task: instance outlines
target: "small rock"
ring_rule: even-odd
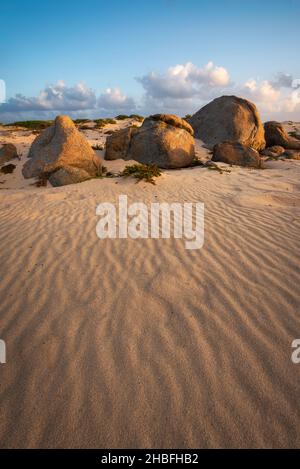
[[[281,156],[281,154],[285,151],[284,147],[277,145],[275,145],[267,148],[261,151],[261,155],[275,158]]]
[[[0,166],[11,160],[15,158],[18,158],[17,148],[13,144],[9,143],[8,144],[4,144],[0,149]]]
[[[274,121],[269,121],[264,124],[265,136],[267,147],[278,146],[278,145],[283,147],[286,149],[300,149],[300,143],[297,139],[290,137],[286,131],[281,123]]]
[[[128,127],[114,132],[109,136],[107,137],[106,144],[105,160],[126,159],[132,135],[136,131],[136,127]]]
[[[82,182],[91,178],[89,173],[83,169],[74,167],[65,166],[50,174],[51,175],[47,178],[53,187],[61,186],[78,183]]]
[[[213,154],[212,161],[218,162],[222,162],[234,165],[247,166],[247,167],[260,168],[262,167],[262,160],[256,150],[250,147],[237,142],[234,143],[230,142],[224,142],[214,146],[213,150]]]
[[[300,150],[286,150],[285,152],[280,155],[281,156],[288,159],[299,160],[300,160]]]
[[[13,172],[15,170],[16,166],[17,165],[12,164],[8,164],[6,165],[1,167],[0,171],[5,174],[9,174]]]

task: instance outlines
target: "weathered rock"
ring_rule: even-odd
[[[275,146],[269,147],[261,151],[261,155],[275,158],[280,156],[285,150],[282,146],[276,145]]]
[[[83,135],[79,132],[71,119],[67,116],[58,116],[55,120],[54,124],[43,131],[34,141],[30,149],[29,155],[29,159],[25,164],[22,171],[25,178],[38,177],[45,173],[49,174],[65,167],[74,167],[83,170],[91,177],[97,176],[101,170],[101,162]]]
[[[174,127],[180,128],[185,130],[191,134],[192,136],[194,135],[194,131],[192,127],[185,119],[181,119],[181,118],[175,115],[171,114],[154,114],[156,115],[151,115],[150,118],[157,121],[161,121]]]
[[[106,143],[105,160],[125,159],[128,152],[131,139],[132,135],[137,129],[136,127],[129,127],[122,129],[113,133],[107,137]]]
[[[60,186],[78,183],[82,182],[91,178],[89,173],[83,169],[70,166],[66,166],[50,174],[48,179],[52,186],[57,187],[55,186]]]
[[[288,159],[300,160],[300,150],[286,150],[285,152],[280,155],[281,156]]]
[[[13,144],[9,143],[8,144],[4,144],[0,149],[0,166],[10,161],[15,158],[18,158],[17,148]]]
[[[234,143],[230,142],[224,142],[218,144],[214,146],[213,150],[213,154],[212,161],[218,162],[222,162],[234,165],[247,166],[249,167],[260,168],[262,167],[262,160],[256,150],[250,147],[237,142]]]
[[[132,159],[145,164],[154,164],[161,168],[177,168],[189,166],[195,157],[194,139],[189,125],[177,116],[172,115],[155,115],[145,119],[141,127],[137,128],[132,135],[126,159]],[[162,120],[160,120],[160,116],[162,116]]]
[[[290,137],[286,131],[281,123],[274,121],[269,121],[264,124],[265,134],[266,143],[268,147],[270,146],[279,145],[287,149],[300,149],[300,143],[297,139]]]
[[[259,151],[265,148],[264,129],[259,114],[255,105],[249,101],[235,96],[222,96],[214,100],[195,113],[188,121],[192,126],[195,132],[195,136],[203,141],[207,146],[211,148],[216,144],[226,141],[235,142],[250,146]]]

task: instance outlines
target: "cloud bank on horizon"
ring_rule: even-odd
[[[213,99],[224,94],[234,94],[253,101],[257,106],[264,120],[272,119],[279,120],[289,119],[294,120],[300,118],[300,80],[296,79],[290,74],[279,72],[273,80],[264,80],[249,78],[246,82],[239,84],[231,81],[229,72],[225,67],[216,65],[210,60],[206,65],[199,67],[190,62],[169,67],[165,72],[161,73],[153,71],[141,77],[136,77],[136,81],[141,85],[142,93],[138,98],[129,96],[123,93],[120,88],[110,88],[98,93],[83,83],[78,83],[70,87],[62,80],[44,87],[36,97],[27,97],[21,94],[17,94],[0,105],[0,121],[5,122],[28,119],[41,118],[51,118],[60,113],[68,114],[74,117],[84,117],[114,116],[120,113],[138,113],[146,115],[156,112],[163,112],[183,115],[193,113]]]

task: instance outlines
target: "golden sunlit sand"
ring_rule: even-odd
[[[263,170],[218,164],[231,172],[211,171],[204,167],[164,171],[155,186],[131,179],[114,178],[94,179],[78,184],[56,188],[50,186],[37,188],[32,180],[23,179],[21,170],[34,136],[30,131],[0,128],[0,143],[15,143],[21,158],[14,173],[0,175],[0,197],[1,333],[7,344],[7,364],[1,368],[0,399],[1,404],[0,439],[2,448],[21,447],[111,447],[187,448],[212,447],[295,447],[300,445],[299,381],[296,377],[297,370],[291,359],[291,342],[299,335],[300,161],[289,160],[267,161]],[[134,240],[130,239],[100,240],[96,235],[96,206],[101,202],[117,203],[120,194],[127,194],[129,202],[203,202],[205,206],[205,240],[202,250],[186,251],[182,239]],[[105,134],[101,131],[83,130],[91,145],[104,145]],[[118,160],[104,163],[110,171],[122,169],[127,162]],[[198,157],[208,159],[208,152],[197,141]]]

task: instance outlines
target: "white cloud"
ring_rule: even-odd
[[[119,88],[107,88],[105,92],[100,95],[97,103],[97,107],[102,110],[111,112],[126,111],[128,112],[135,109],[135,103],[133,99],[123,94]]]
[[[67,87],[63,81],[58,81],[55,86],[50,85],[41,92],[38,99],[42,106],[47,109],[62,110],[77,110],[94,108],[96,104],[96,97],[94,91],[89,88],[83,83],[79,83],[72,87]]]
[[[293,86],[293,78],[291,74],[285,74],[287,73],[278,72],[274,80],[271,82],[272,86],[276,89],[281,89],[279,88],[285,87],[289,88]]]
[[[205,91],[209,91],[210,88],[225,87],[229,85],[229,74],[225,68],[216,66],[211,61],[202,68],[198,68],[193,63],[189,62],[183,65],[179,64],[170,68],[163,74],[152,72],[144,76],[136,79],[142,84],[147,96],[156,99],[172,98],[177,99],[185,99],[202,96]]]
[[[252,79],[248,80],[238,91],[240,95],[253,101],[257,106],[265,118],[282,118],[299,119],[300,103],[300,88],[293,87],[294,82],[291,75],[286,75],[280,74],[276,82],[269,81],[267,80],[259,81]]]
[[[72,87],[67,87],[63,81],[58,81],[56,84],[47,86],[41,91],[37,97],[26,97],[20,94],[18,94],[11,98],[4,104],[0,108],[0,113],[11,112],[47,111],[51,110],[62,111],[73,111],[85,109],[91,109],[95,107],[96,103],[96,97],[94,92],[83,83],[79,83]]]
[[[66,113],[73,117],[88,117],[113,116],[120,113],[128,114],[133,111],[146,115],[158,112],[173,113],[183,116],[188,113],[193,113],[218,96],[233,94],[243,97],[252,101],[256,104],[264,120],[274,119],[279,120],[287,119],[300,120],[300,80],[295,80],[292,75],[284,73],[278,73],[273,80],[260,80],[251,78],[242,84],[232,84],[227,70],[210,62],[201,68],[189,62],[168,68],[164,73],[152,72],[137,79],[143,87],[144,93],[139,102],[135,102],[133,98],[129,97],[118,88],[108,88],[97,97],[95,92],[82,82],[69,88],[63,81],[59,81],[53,85],[48,85],[35,97],[28,97],[18,94],[0,106],[0,121],[9,122],[16,120],[35,119],[49,119],[60,113]]]
[[[299,119],[299,97],[300,85],[291,74],[283,73],[278,73],[273,80],[256,80],[252,78],[248,80],[243,84],[233,84],[230,80],[229,72],[223,67],[217,66],[210,62],[200,69],[189,61],[188,63],[171,67],[164,73],[152,72],[138,79],[145,91],[143,99],[143,110],[154,112],[161,110],[181,115],[194,112],[213,99],[224,94],[233,94],[247,98],[255,103],[265,119],[284,117],[288,119],[288,113],[292,113],[290,117]]]
[[[64,81],[58,81],[57,83],[48,85],[39,93],[37,97],[27,97],[21,94],[16,95],[0,106],[0,116],[2,121],[6,122],[10,122],[14,120],[39,119],[53,118],[58,113],[66,113],[73,117],[81,116],[88,117],[99,117],[100,111],[106,115],[114,115],[114,113],[134,111],[136,107],[133,99],[124,95],[119,88],[109,88],[97,98],[93,90],[83,83],[76,84],[72,87],[67,87]]]
[[[277,103],[280,96],[280,90],[274,88],[270,82],[266,80],[259,82],[253,79],[249,79],[242,87],[241,90],[242,94],[249,97],[256,102],[263,104],[271,109],[273,105]]]

